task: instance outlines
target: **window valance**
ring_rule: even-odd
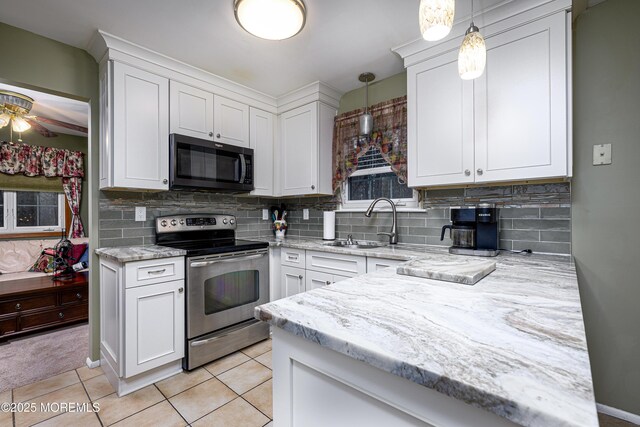
[[[20,174],[27,176],[61,177],[68,178],[74,177],[79,178],[84,177],[84,168],[83,153],[79,151],[73,151],[64,149],[6,142],[0,143],[0,172],[11,175]]]

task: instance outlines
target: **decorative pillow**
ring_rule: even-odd
[[[31,268],[27,271],[33,272],[37,272],[50,273],[54,272],[54,256],[48,254],[43,251]]]
[[[71,248],[69,252],[69,263],[72,265],[79,262],[82,257],[86,251],[89,244],[85,243],[81,243],[83,244],[72,244]]]

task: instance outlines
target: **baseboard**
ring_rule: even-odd
[[[628,412],[615,408],[598,403],[596,403],[598,412],[600,412],[635,424],[640,425],[640,415],[635,414]]]
[[[86,361],[86,365],[91,369],[96,368],[100,366],[100,360],[94,361],[91,360],[90,357],[87,357]]]

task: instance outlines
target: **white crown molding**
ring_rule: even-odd
[[[289,110],[313,101],[320,101],[337,108],[342,93],[322,82],[318,81],[278,97],[268,95],[196,67],[115,36],[99,29],[88,45],[86,50],[100,63],[109,60],[114,60],[144,69],[161,76],[239,101],[251,106],[265,110],[272,113],[278,113]]]
[[[572,0],[508,0],[481,11],[478,15],[474,16],[474,22],[485,38],[507,30],[515,26],[564,10],[571,10]],[[406,67],[451,50],[457,50],[469,25],[468,21],[460,21],[453,26],[449,35],[437,43],[425,41],[421,38],[408,42],[391,50],[402,58]]]

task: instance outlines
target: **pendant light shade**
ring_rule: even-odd
[[[364,112],[359,118],[359,128],[361,136],[368,136],[371,134],[373,127],[373,118],[368,109],[369,102],[368,99],[368,89],[369,83],[375,79],[375,74],[368,72],[363,73],[359,76],[359,80],[366,83],[365,92],[365,105]]]
[[[430,41],[436,41],[442,39],[448,35],[451,30],[453,23],[455,11],[455,0],[421,0],[419,10],[419,18],[420,30],[425,40]]]
[[[484,70],[486,63],[486,47],[484,39],[479,30],[472,22],[466,33],[458,54],[458,69],[460,77],[464,80],[469,80],[477,78],[481,76]]]
[[[235,0],[234,5],[234,9],[235,17],[240,26],[248,32],[260,38],[271,40],[281,40],[289,38],[299,33],[305,24],[306,18],[306,9],[302,0]]]

